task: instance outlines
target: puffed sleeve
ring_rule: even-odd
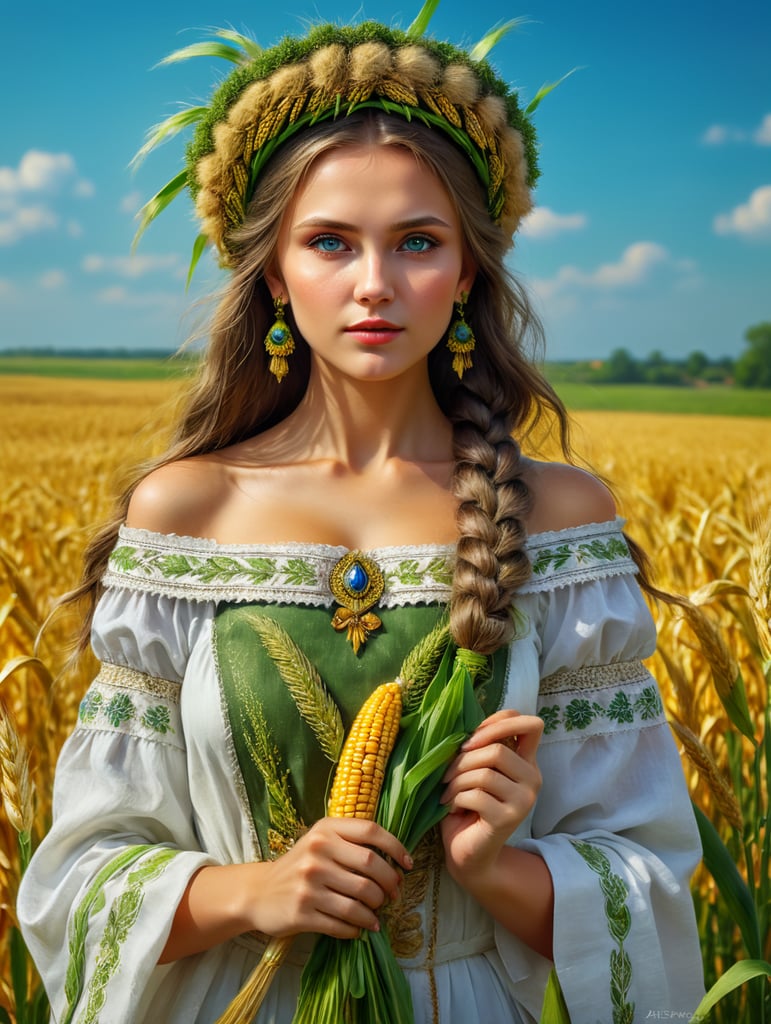
[[[212,613],[206,604],[127,590],[108,590],[96,608],[92,644],[102,667],[81,702],[77,726],[62,749],[55,777],[52,828],[36,852],[21,885],[17,907],[23,934],[43,978],[57,1024],[108,1019],[113,1024],[134,1020],[140,1003],[145,1007],[170,967],[157,967],[177,906],[192,874],[211,860],[201,849],[192,814],[179,699],[187,658],[202,618]],[[110,1014],[99,1017],[104,1005]]]
[[[642,661],[655,649],[655,628],[634,576],[627,573],[583,580],[530,597],[530,607],[539,623],[541,677],[536,709],[545,722],[538,761],[544,781],[526,837],[514,837],[515,844],[544,858],[554,884],[554,964],[573,1023],[636,1022],[691,1014],[703,995],[702,963],[689,881],[702,852],[678,753],[665,718],[658,687]],[[544,988],[552,964],[498,927],[497,943],[518,998],[536,1020],[539,1016]]]

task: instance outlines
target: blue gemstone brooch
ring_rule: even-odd
[[[380,600],[385,588],[384,576],[374,561],[358,551],[353,551],[341,558],[332,569],[329,578],[330,590],[340,605],[334,612],[331,624],[338,631],[347,630],[347,638],[351,643],[355,654],[365,644],[370,633],[382,625],[380,618],[369,610]]]

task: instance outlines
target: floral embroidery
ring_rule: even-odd
[[[200,583],[230,582],[240,578],[254,585],[264,584],[278,575],[293,583],[315,583],[317,578],[314,565],[299,558],[288,559],[281,569],[277,559],[263,557],[237,558],[219,555],[206,557],[150,551],[128,546],[118,546],[112,553],[110,562],[116,568],[127,573],[139,569],[149,576],[156,570],[166,579],[176,579],[188,577]]]
[[[117,729],[122,723],[134,718],[136,709],[133,702],[127,694],[117,693],[110,700],[103,708],[103,712],[108,721]]]
[[[145,531],[121,530],[119,543],[111,554],[104,582],[106,586],[126,586],[128,576],[135,588],[180,596],[211,597],[217,600],[235,601],[246,597],[274,601],[301,599],[312,605],[328,605],[330,601],[328,581],[331,569],[340,560],[339,549],[328,545],[268,545],[256,551],[254,546],[224,546],[200,539],[159,536],[156,542],[150,534],[147,540],[134,536]],[[372,553],[390,584],[380,603],[384,608],[403,604],[446,599],[453,575],[453,553],[449,545],[427,545],[422,548],[385,548]]]
[[[162,734],[175,731],[171,725],[171,719],[169,707],[165,705],[160,704],[151,707],[146,710],[141,719],[142,724],[147,728]]]
[[[628,886],[620,876],[612,872],[610,861],[606,854],[597,847],[579,840],[571,840],[572,845],[582,857],[590,869],[600,877],[600,887],[604,897],[604,908],[609,932],[618,947],[610,952],[610,992],[613,1009],[613,1024],[633,1024],[635,1004],[627,999],[632,977],[631,961],[624,947],[624,942],[628,936],[631,926],[631,915],[626,902],[629,892]]]
[[[604,720],[621,725],[634,723],[637,716],[643,721],[652,721],[658,719],[663,713],[663,705],[657,687],[651,684],[645,687],[636,698],[630,697],[628,693],[622,690],[617,691],[606,706],[596,700],[591,700],[581,697],[574,697],[562,708],[557,704],[544,705],[537,712],[544,722],[544,735],[554,734],[562,725],[567,732],[577,732],[584,731],[590,726]]]
[[[604,541],[599,538],[586,542],[575,544],[568,542],[552,547],[546,547],[540,550],[532,565],[534,575],[544,575],[549,569],[556,570],[562,569],[572,558],[579,565],[595,561],[613,562],[618,559],[629,559],[629,550],[623,537],[616,536]]]
[[[84,729],[99,730],[110,729],[138,737],[154,740],[181,747],[181,740],[171,738],[176,734],[179,715],[180,684],[172,681],[150,676],[124,666],[104,663],[81,702],[79,710],[79,726]]]
[[[540,716],[544,722],[544,733],[548,735],[553,732],[558,728],[560,719],[559,712],[559,705],[555,704],[542,707],[539,711]]]
[[[92,688],[88,690],[81,701],[79,709],[79,717],[82,722],[87,723],[93,722],[101,709],[103,702],[103,697],[100,692]]]
[[[161,848],[148,857],[134,870],[129,872],[127,878],[128,886],[112,903],[102,937],[89,987],[86,1006],[77,1024],[97,1024],[106,1000],[106,986],[120,966],[120,947],[126,940],[139,915],[144,899],[144,888],[146,883],[158,877],[179,851],[167,848]]]
[[[452,564],[448,558],[434,557],[424,566],[419,559],[403,559],[392,569],[386,573],[386,580],[391,581],[397,581],[404,586],[411,586],[418,587],[424,584],[428,577],[435,582],[447,586],[451,585],[453,573]]]

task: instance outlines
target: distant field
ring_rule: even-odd
[[[735,389],[717,385],[706,388],[687,388],[646,385],[601,385],[558,382],[554,386],[569,409],[595,411],[630,411],[754,417],[771,417],[771,391]],[[131,359],[42,356],[0,356],[0,375],[20,375],[85,379],[122,380],[166,380],[180,376],[191,368],[192,357]]]
[[[63,357],[51,356],[0,356],[0,375],[22,375],[87,379],[125,380],[162,380],[177,376],[187,371],[190,365],[190,358],[152,358],[140,359]]]
[[[771,416],[771,390],[738,389],[717,385],[704,388],[690,388],[632,384],[628,385],[615,384],[597,385],[564,382],[554,385],[567,407],[574,410],[641,411],[660,413],[682,413],[702,415],[765,417]]]

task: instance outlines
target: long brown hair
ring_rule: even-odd
[[[424,125],[380,112],[367,111],[307,129],[285,144],[264,171],[242,227],[229,238],[236,266],[212,317],[207,348],[164,455],[139,467],[117,502],[114,516],[95,534],[86,551],[81,585],[64,600],[86,599],[87,611],[78,646],[87,646],[94,606],[101,592],[100,582],[136,485],[153,469],[180,459],[217,450],[265,431],[292,413],[306,391],[310,369],[310,352],[287,312],[297,341],[290,374],[280,385],[270,373],[263,341],[272,319],[272,300],[263,276],[275,260],[275,248],[282,217],[316,158],[332,149],[361,144],[399,146],[408,150],[441,180],[458,212],[463,234],[478,273],[466,309],[477,339],[473,368],[458,382],[442,341],[429,355],[429,375],[438,403],[453,426],[454,460],[453,491],[458,500],[458,546],[451,604],[451,630],[458,645],[488,654],[510,639],[513,595],[529,574],[524,523],[532,499],[525,482],[519,442],[546,412],[555,422],[564,455],[570,460],[569,427],[565,407],[533,361],[542,343],[542,330],[523,290],[504,266],[509,241],[488,215],[482,188],[466,157],[441,134]]]

